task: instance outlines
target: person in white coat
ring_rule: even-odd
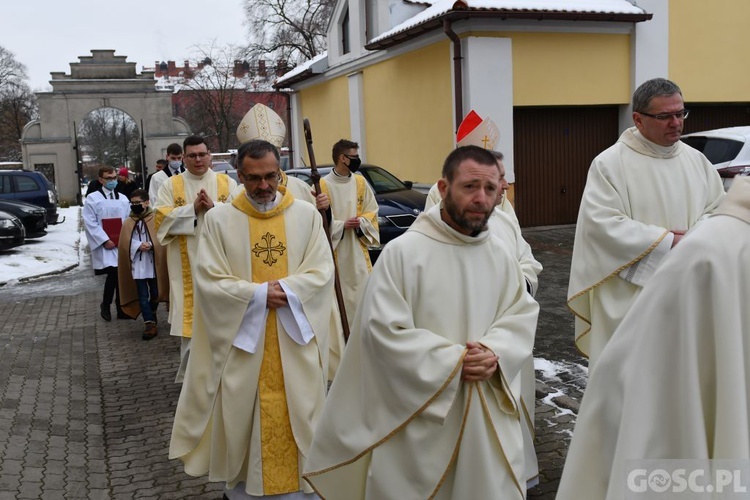
[[[92,264],[96,275],[106,275],[103,296],[100,306],[100,313],[102,318],[107,321],[112,320],[110,308],[114,297],[117,309],[117,318],[122,319],[131,319],[120,310],[118,283],[118,240],[123,221],[128,217],[130,209],[130,202],[126,196],[116,191],[117,181],[117,175],[114,168],[109,166],[100,168],[98,175],[98,179],[102,186],[101,190],[93,191],[86,197],[83,212],[83,217],[86,236],[90,247]]]

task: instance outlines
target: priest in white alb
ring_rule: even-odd
[[[346,313],[350,329],[352,328],[353,318],[360,303],[363,291],[372,269],[372,265],[368,250],[369,246],[379,246],[380,240],[378,220],[378,205],[373,190],[363,176],[356,174],[361,164],[357,143],[342,138],[332,147],[332,156],[335,166],[320,182],[321,190],[330,197],[332,218],[330,228],[332,244],[334,248]]]
[[[295,200],[283,187],[278,189],[279,159],[275,146],[259,139],[241,145],[236,158],[247,194],[208,212],[198,246],[201,257],[195,264],[195,309],[192,351],[177,408],[170,447],[170,458],[180,458],[187,474],[227,483],[225,493],[229,500],[272,497],[276,500],[317,498],[301,476],[312,439],[313,428],[322,412],[327,384],[327,337],[333,301],[333,259],[324,233],[322,218],[311,204]]]
[[[495,156],[500,174],[500,182],[501,192],[499,200],[488,222],[490,232],[505,241],[513,251],[520,265],[526,284],[527,291],[534,296],[538,288],[538,276],[542,269],[542,265],[534,257],[530,246],[522,236],[520,225],[513,208],[506,195],[509,186],[506,177],[506,171],[501,152],[493,150],[499,137],[499,131],[493,121],[488,118],[478,122],[478,115],[472,111],[461,123],[457,137],[457,146],[474,145],[487,149]],[[539,477],[538,464],[534,442],[535,426],[536,381],[533,356],[531,356],[522,369],[521,379],[522,395],[521,402],[522,424],[526,454],[527,487],[532,487],[538,484]],[[437,182],[431,188],[426,201],[425,210],[443,202]]]
[[[657,78],[643,83],[633,94],[633,118],[635,126],[625,131],[616,143],[594,159],[589,171],[578,215],[568,291],[568,306],[575,315],[575,342],[579,350],[589,358],[589,367],[594,366],[597,358],[644,285],[686,232],[705,216],[715,210],[724,195],[722,182],[713,165],[700,152],[679,141],[688,112],[685,107],[680,88],[669,80]]]
[[[321,497],[331,500],[385,499],[461,499],[484,500],[525,498],[527,476],[521,425],[519,372],[531,355],[539,306],[526,290],[519,264],[506,244],[488,232],[486,225],[499,197],[499,174],[494,157],[482,148],[471,146],[455,149],[446,160],[440,184],[444,202],[421,215],[404,235],[387,244],[367,285],[339,371],[333,383],[308,456],[305,477]]]
[[[747,375],[750,370],[750,306],[750,177],[737,177],[717,211],[691,231],[649,281],[616,331],[593,370],[581,407],[557,496],[558,500],[644,498],[662,498],[655,491],[652,496],[634,493],[628,486],[628,476],[650,463],[651,468],[637,477],[642,480],[655,468],[670,466],[677,458],[701,461],[729,459],[722,467],[742,465],[745,473],[750,456],[750,388]],[[747,477],[743,475],[744,493],[735,495],[730,485],[724,484],[725,495],[704,496],[700,498],[747,498]],[[687,489],[685,498],[698,498],[698,494]]]
[[[218,174],[211,169],[211,156],[204,138],[197,136],[189,136],[183,141],[184,161],[187,171],[179,175],[172,176],[160,187],[155,209],[156,213],[155,221],[159,243],[167,248],[167,261],[170,292],[169,311],[170,335],[181,337],[181,360],[176,379],[178,383],[182,381],[190,351],[194,305],[192,267],[197,256],[197,244],[206,213],[213,208],[225,202],[236,185],[235,181],[225,174]]]

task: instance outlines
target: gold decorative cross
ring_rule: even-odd
[[[274,252],[276,252],[280,255],[282,255],[286,249],[280,241],[274,247],[273,243],[276,238],[268,232],[260,238],[266,243],[266,247],[260,246],[257,242],[252,250],[256,257],[260,257],[263,253],[267,254],[263,261],[265,263],[270,267],[278,261],[274,256]]]
[[[486,135],[485,135],[482,140],[484,146],[483,146],[486,150],[488,146],[488,143],[492,140]]]

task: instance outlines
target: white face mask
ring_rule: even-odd
[[[174,161],[170,161],[169,164],[170,169],[174,170],[178,170],[180,167],[182,163],[181,161],[177,160],[172,160]]]

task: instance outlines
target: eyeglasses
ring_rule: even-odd
[[[280,174],[276,173],[271,173],[264,176],[252,175],[242,174],[243,179],[247,182],[256,184],[264,180],[268,183],[278,182],[280,179]]]
[[[360,158],[358,154],[356,155],[347,155],[349,154],[342,153],[344,156],[351,160],[354,159],[358,159]]]
[[[673,117],[679,119],[686,119],[689,114],[689,110],[685,109],[674,113],[670,113],[652,114],[640,111],[638,113],[655,119],[661,121],[665,121],[669,120]]]
[[[101,178],[108,181],[112,180],[116,180],[117,178],[117,176],[102,176]]]
[[[202,159],[211,154],[207,152],[202,152],[200,153],[194,153],[186,154],[183,156],[192,160],[198,158]]]

